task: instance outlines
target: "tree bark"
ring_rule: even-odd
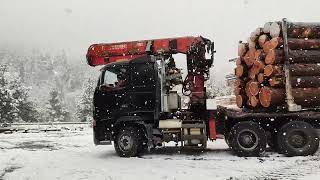
[[[320,51],[316,50],[292,50],[290,51],[289,52],[289,59],[291,63],[320,63]]]
[[[290,67],[290,72],[292,76],[320,76],[320,64],[291,64]]]
[[[318,64],[290,64],[289,68],[290,70],[290,74],[293,76],[320,76],[320,65]],[[279,76],[283,75],[283,66],[279,65],[266,65],[264,69],[264,74],[266,77]]]
[[[289,53],[289,59],[290,63],[320,63],[320,51],[318,50],[290,50]],[[283,64],[285,60],[284,51],[280,49],[273,49],[275,50],[270,50],[267,54],[265,58],[265,63],[268,64]]]
[[[288,37],[293,38],[320,38],[320,24],[318,23],[290,23],[288,29]]]
[[[301,106],[307,108],[312,108],[319,107],[320,105],[320,88],[295,88],[293,89],[292,90],[292,94],[294,98],[294,102],[299,105],[303,105]],[[259,94],[259,99],[262,106],[265,107],[271,107],[280,106],[284,104],[285,104],[286,95],[285,94],[285,90],[283,89],[276,89],[274,88],[262,87]]]
[[[320,86],[320,76],[294,76],[292,77],[291,78],[291,84],[293,88],[319,88]],[[269,80],[269,82],[270,86],[275,87],[279,87],[283,88],[285,85],[285,81],[284,77],[271,77]]]
[[[299,39],[289,38],[288,41],[288,45],[289,49],[294,50],[311,50],[320,49],[320,39]]]
[[[315,108],[320,106],[320,88],[297,88],[292,90],[292,94],[294,98],[294,102],[298,104],[298,105],[302,105],[302,107],[309,108]]]
[[[279,89],[264,87],[262,87],[259,93],[259,98],[260,102],[263,107],[273,107],[277,106],[282,105],[285,103],[285,93],[284,89]]]

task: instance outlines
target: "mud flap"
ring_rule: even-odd
[[[153,128],[151,124],[145,124],[146,129],[147,145],[149,153],[150,151],[154,146],[153,143]]]

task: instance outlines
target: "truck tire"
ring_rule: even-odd
[[[118,132],[114,141],[114,146],[117,153],[120,157],[132,157],[137,156],[140,151],[142,148],[142,141],[141,134],[137,128],[135,127],[125,127]]]
[[[293,121],[288,123],[283,126],[278,134],[279,153],[282,153],[288,156],[303,156],[312,155],[318,150],[319,146],[319,139],[317,136],[315,129],[309,123],[301,121]]]
[[[266,149],[267,139],[266,134],[263,128],[257,123],[249,121],[243,121],[245,122],[240,122],[232,127],[231,131],[233,135],[233,139],[231,143],[232,148],[235,153],[239,156],[260,156]]]

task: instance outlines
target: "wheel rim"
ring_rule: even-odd
[[[120,148],[124,151],[127,151],[131,149],[133,144],[133,141],[131,137],[127,135],[122,135],[124,136],[121,136],[119,140],[119,144]]]
[[[297,131],[299,130],[291,132],[289,136],[288,137],[288,142],[292,147],[297,148],[301,148],[305,147],[305,146],[307,143],[307,138],[306,134],[301,131]]]
[[[244,130],[240,132],[238,136],[237,141],[240,147],[245,150],[251,150],[255,149],[258,145],[258,136],[254,131],[250,130]]]

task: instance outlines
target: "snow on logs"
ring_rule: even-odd
[[[236,65],[235,73],[237,78],[235,84],[235,91],[237,107],[253,109],[280,108],[286,108],[286,95],[284,65],[286,58],[284,51],[284,42],[281,22],[266,22],[263,27],[255,29],[250,35],[247,42],[239,41],[238,52],[238,58],[236,61]],[[290,78],[292,89],[292,95],[296,104],[300,105],[304,108],[311,108],[320,107],[320,23],[288,23],[287,31],[288,45],[288,55]]]

